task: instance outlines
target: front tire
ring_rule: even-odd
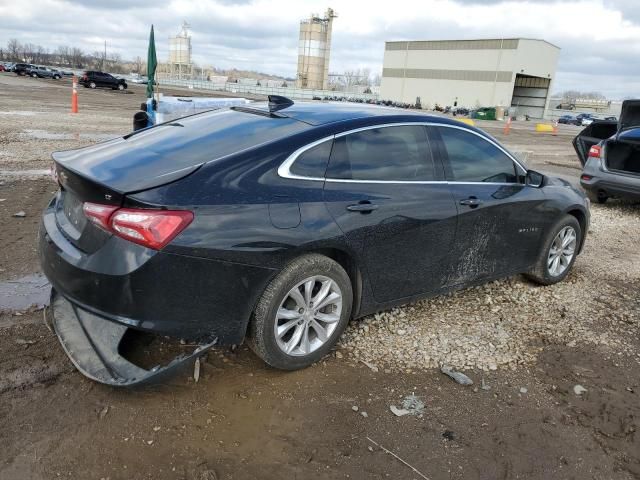
[[[582,229],[577,219],[573,216],[568,214],[561,218],[548,233],[543,244],[541,252],[534,268],[526,276],[537,283],[544,285],[551,285],[564,280],[569,273],[574,263],[582,241]]]
[[[117,87],[117,88],[119,91],[123,91],[125,88],[123,84],[119,84]]]
[[[37,78],[37,74],[35,73],[33,73],[31,74],[32,78]]]
[[[286,266],[271,282],[266,288],[257,305],[248,331],[248,342],[253,351],[269,365],[282,370],[295,370],[307,367],[324,357],[334,346],[347,325],[351,315],[353,296],[351,282],[345,270],[336,262],[322,255],[310,254],[296,259]]]

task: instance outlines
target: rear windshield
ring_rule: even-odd
[[[307,124],[288,118],[276,118],[225,109],[180,118],[134,134],[126,142],[142,148],[147,145],[156,149],[161,142],[163,154],[169,155],[173,149],[176,154],[176,162],[188,165],[216,159],[265,143],[284,138],[309,128]]]

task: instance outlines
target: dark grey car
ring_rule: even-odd
[[[623,104],[619,122],[609,121],[595,122],[583,130],[574,140],[574,147],[583,166],[583,171],[581,175],[581,184],[592,200],[602,203],[606,202],[608,198],[615,197],[636,200],[640,200],[640,100],[626,100]]]

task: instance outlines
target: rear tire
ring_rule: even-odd
[[[97,85],[96,84],[95,82],[90,82],[89,84],[89,88],[94,89],[95,89]]]
[[[37,78],[37,74],[36,73],[32,73],[31,76],[33,78]]]
[[[345,270],[336,262],[324,256],[316,254],[309,254],[298,258],[287,265],[268,285],[257,304],[248,332],[248,342],[253,351],[269,365],[282,370],[295,370],[307,367],[324,357],[334,346],[350,320],[353,297],[351,282]]]
[[[564,280],[569,273],[574,263],[582,241],[582,231],[578,220],[573,216],[567,214],[556,223],[548,232],[543,243],[541,251],[533,269],[524,276],[541,285],[551,285]]]
[[[606,203],[609,197],[608,196],[603,190],[600,190],[596,192],[591,191],[587,191],[587,195],[591,201],[595,203],[602,204]]]

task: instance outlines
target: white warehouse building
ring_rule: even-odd
[[[517,38],[509,39],[414,41],[391,41],[385,43],[382,80],[380,92],[381,99],[414,104],[419,96],[423,108],[432,108],[436,104],[443,106],[457,106],[470,108],[499,106],[516,108],[516,115],[528,115],[534,118],[542,118],[549,103],[549,93],[554,79],[560,48],[544,40]]]

